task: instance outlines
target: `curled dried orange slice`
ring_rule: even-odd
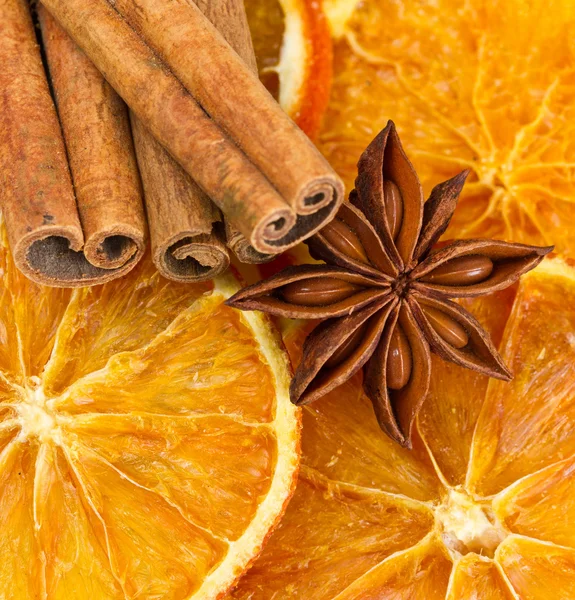
[[[511,383],[492,380],[434,358],[431,390],[418,420],[413,452],[403,450],[380,433],[371,406],[362,393],[359,376],[303,409],[303,463],[296,493],[281,523],[264,551],[230,597],[245,600],[284,598],[324,600],[378,600],[382,598],[440,600],[570,600],[575,597],[575,480],[572,475],[575,462],[575,265],[556,257],[546,260],[514,288],[487,297],[463,301],[487,328],[516,376]],[[286,344],[297,358],[304,332],[293,325],[285,331]]]
[[[239,286],[232,277],[188,286],[163,280],[147,259],[126,278],[100,287],[71,290],[40,287],[18,273],[5,247],[0,247],[0,530],[0,598],[81,600],[214,598],[226,591],[260,550],[264,540],[281,515],[295,484],[299,441],[299,412],[288,402],[289,364],[271,328],[260,314],[243,315],[222,304]]]
[[[428,194],[434,185],[468,168],[472,171],[449,232],[452,237],[487,237],[547,245],[554,244],[560,253],[575,254],[575,188],[573,174],[575,168],[573,78],[575,66],[573,39],[575,16],[572,2],[535,0],[527,5],[521,0],[469,2],[462,0],[440,0],[436,2],[393,2],[386,0],[365,0],[337,27],[342,38],[334,45],[334,77],[330,103],[319,140],[320,147],[351,189],[355,177],[357,156],[390,118],[402,129],[402,140]]]
[[[316,138],[329,100],[332,74],[332,44],[329,26],[321,1],[315,0],[251,0],[245,4],[257,58],[261,79],[280,102],[281,106],[310,137]]]

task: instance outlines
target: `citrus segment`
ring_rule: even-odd
[[[390,117],[398,124],[405,149],[419,174],[427,195],[434,185],[469,167],[472,171],[449,231],[459,237],[492,237],[546,245],[554,243],[561,252],[575,253],[575,237],[570,230],[575,214],[573,131],[573,47],[571,41],[575,20],[572,2],[538,0],[526,6],[519,0],[506,3],[494,0],[477,3],[444,0],[434,3],[361,2],[338,33],[343,37],[335,46],[333,91],[319,145],[349,186],[353,185],[357,157]]]
[[[49,444],[43,444],[39,450],[35,467],[36,471],[34,487],[36,515],[35,520],[38,527],[38,539],[43,551],[47,597],[59,600],[68,600],[72,597],[83,598],[103,598],[120,599],[125,597],[119,582],[115,578],[110,565],[105,546],[99,544],[90,521],[86,500],[79,491],[73,474],[61,450]],[[52,531],[57,531],[58,535],[54,536]]]
[[[512,585],[518,597],[522,600],[570,600],[575,597],[575,552],[572,550],[524,538],[514,536],[507,539],[499,549],[497,558],[506,576]]]
[[[323,0],[323,8],[330,26],[331,33],[334,38],[339,38],[344,34],[346,26],[356,8],[359,3],[359,0]]]
[[[305,433],[302,444],[306,464],[331,479],[355,485],[407,496],[422,501],[436,499],[439,495],[439,487],[433,469],[420,444],[414,443],[415,449],[411,452],[400,447],[386,436],[382,436],[374,416],[372,405],[362,392],[359,376],[309,406],[303,410],[303,426]]]
[[[101,526],[96,531],[100,545],[109,548],[112,568],[129,596],[138,595],[142,598],[186,598],[196,591],[205,577],[222,559],[227,548],[225,543],[197,525],[189,521],[175,508],[154,492],[133,483],[99,457],[80,444],[72,443],[67,445],[66,456],[87,501],[93,508],[92,521],[100,521]]]
[[[18,432],[18,423],[15,411],[9,408],[0,408],[0,452],[2,452],[7,445],[15,438]]]
[[[337,596],[337,600],[378,600],[385,598],[407,600],[418,600],[422,598],[429,600],[444,600],[452,565],[442,549],[433,539],[427,539],[409,550],[392,556],[357,580]]]
[[[442,475],[451,486],[464,484],[473,434],[488,382],[487,378],[473,371],[455,366],[432,354],[432,363],[430,389],[418,418],[418,428]],[[459,301],[465,308],[475,315],[486,331],[490,334],[494,344],[498,345],[516,293],[516,288],[510,288],[490,296],[473,299],[466,299]]]
[[[184,415],[199,414],[229,414],[254,422],[269,422],[274,418],[275,384],[269,376],[268,366],[262,363],[260,350],[253,339],[253,333],[245,326],[237,311],[222,305],[220,296],[212,295],[200,299],[176,319],[148,345],[137,350],[115,354],[105,367],[78,380],[53,401],[54,407],[71,414],[91,412],[106,413],[126,413],[142,411],[154,414]],[[67,354],[67,349],[60,347],[61,351]],[[256,396],[259,402],[252,402]]]
[[[12,386],[5,380],[7,376],[13,383],[23,384],[22,359],[19,351],[20,345],[16,328],[14,310],[10,289],[6,284],[9,280],[9,271],[16,268],[5,250],[4,246],[0,237],[0,276],[2,283],[0,287],[0,394],[4,395]]]
[[[315,598],[334,598],[340,590],[391,554],[415,544],[427,534],[433,525],[432,515],[428,508],[420,503],[328,479],[308,467],[302,467],[297,490],[275,535],[273,547],[242,580],[233,598],[264,600],[274,597]]]
[[[16,267],[10,255],[4,250],[2,259],[3,265],[3,293],[7,294],[5,298],[0,298],[2,310],[10,311],[13,320],[12,327],[17,333],[18,343],[10,351],[21,357],[22,367],[28,377],[37,377],[43,369],[51,354],[58,327],[71,295],[71,290],[67,289],[41,286],[22,276]],[[19,352],[14,351],[19,347]],[[12,339],[7,343],[13,343]]]
[[[419,4],[406,6],[387,2],[361,2],[348,22],[343,39],[335,46],[334,80],[332,97],[326,118],[326,127],[320,138],[321,143],[325,140],[328,157],[332,157],[337,170],[343,172],[346,183],[353,184],[356,159],[388,118],[409,124],[401,134],[402,142],[420,177],[426,191],[430,191],[430,177],[437,177],[435,184],[452,176],[487,148],[472,105],[472,98],[476,61],[472,51],[474,42],[469,25],[472,10],[458,10],[453,6]],[[437,32],[450,30],[449,45]]]
[[[535,538],[541,539],[565,546],[575,547],[575,482],[573,476],[575,465],[575,458],[571,457],[524,478],[500,494],[495,503],[495,510],[500,520],[512,532]]]
[[[34,491],[34,466],[36,458],[36,448],[29,444],[12,441],[0,452],[0,526],[2,533],[2,543],[0,543],[0,599],[7,600],[11,598],[38,598],[41,591],[38,586],[42,581],[41,553],[34,531],[33,501]]]
[[[55,351],[50,358],[43,377],[45,390],[54,395],[60,393],[74,381],[105,366],[109,358],[119,353],[141,348],[150,342],[172,322],[176,316],[191,304],[197,298],[211,290],[211,283],[188,285],[167,281],[158,274],[150,260],[143,260],[135,269],[134,278],[121,278],[112,286],[98,286],[75,291],[58,331]]]
[[[526,275],[521,283],[502,343],[502,356],[516,376],[509,384],[491,380],[479,419],[473,446],[468,481],[470,489],[483,495],[495,494],[521,477],[575,453],[575,433],[572,426],[575,415],[575,379],[572,375],[575,358],[575,313],[565,308],[575,306],[575,277],[573,269],[559,259],[544,261],[537,270]]]
[[[4,374],[0,370],[0,402],[6,406],[15,403],[19,402],[18,394],[14,386],[6,379]],[[2,414],[2,410],[0,408],[0,414]]]
[[[276,461],[276,443],[273,431],[269,426],[256,426],[241,423],[224,416],[209,416],[197,418],[168,416],[155,416],[140,413],[131,415],[85,415],[72,420],[68,428],[71,437],[83,446],[89,448],[126,478],[143,488],[153,491],[173,506],[190,521],[200,524],[219,538],[235,540],[243,533],[256,513],[260,499],[268,493],[270,484],[269,475]],[[234,456],[234,462],[230,464],[230,456]]]
[[[513,596],[507,584],[502,577],[493,561],[474,554],[468,554],[460,559],[454,567],[446,600],[513,600]]]

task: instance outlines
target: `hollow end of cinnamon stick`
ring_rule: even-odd
[[[213,278],[225,271],[229,265],[230,259],[228,251],[223,241],[223,234],[218,231],[221,226],[221,213],[188,174],[182,169],[156,140],[136,116],[131,114],[131,125],[139,168],[143,183],[151,240],[153,261],[161,275],[171,280],[187,282],[201,281]]]
[[[276,210],[261,220],[261,221],[254,231],[252,235],[261,236],[264,240],[268,241],[278,240],[284,238],[294,226],[296,222],[296,218],[288,207],[284,210]]]
[[[297,200],[297,213],[301,215],[307,215],[312,214],[331,204],[335,198],[343,198],[344,189],[340,179],[329,177],[324,178],[312,180],[302,191]]]
[[[251,233],[242,231],[241,223],[237,223],[230,219],[231,223],[241,231],[256,251],[262,254],[277,254],[289,249],[317,232],[334,218],[341,203],[340,197],[334,192],[330,203],[310,214],[302,215],[296,215],[295,220],[290,223],[288,227],[282,227],[281,232],[274,228],[278,224],[278,220],[270,219],[261,222]]]
[[[135,245],[135,249],[119,268],[101,268],[89,262],[83,250],[83,238],[80,230],[73,227],[60,227],[50,226],[38,229],[25,236],[11,239],[10,233],[15,230],[6,219],[10,244],[16,266],[29,278],[37,283],[53,287],[81,287],[103,283],[121,276],[131,270],[144,252],[144,244],[129,240],[130,247]],[[102,242],[106,249],[112,248],[119,242],[111,237]]]
[[[211,279],[226,271],[230,262],[229,254],[225,245],[216,233],[194,235],[184,231],[162,247],[156,248],[153,256],[153,260],[160,274],[170,280],[185,282],[196,282]]]
[[[76,213],[80,218],[83,241],[79,246],[76,239],[69,236],[58,237],[54,231],[48,236],[41,235],[31,243],[26,255],[29,267],[38,279],[44,273],[45,284],[69,286],[100,283],[126,274],[144,254],[147,237],[147,229],[143,204],[141,184],[134,151],[126,106],[97,69],[42,5],[37,5],[37,13],[47,65],[71,173],[76,203]],[[56,205],[59,199],[53,195],[46,201]],[[57,276],[56,268],[61,272],[59,285],[53,281]],[[49,251],[53,251],[52,262],[59,265],[49,264]],[[53,225],[58,223],[60,219],[54,218]]]
[[[118,269],[134,258],[138,260],[143,255],[145,248],[145,237],[142,231],[135,228],[116,226],[103,231],[98,232],[86,241],[84,248],[84,254],[89,263],[96,267],[103,269]]]
[[[272,254],[259,253],[240,232],[225,219],[225,235],[228,248],[233,252],[240,262],[250,264],[262,264],[270,261],[276,256]]]

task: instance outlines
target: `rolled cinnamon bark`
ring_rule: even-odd
[[[60,248],[59,258],[66,253],[69,245],[75,256],[80,256],[84,241],[69,172],[65,149],[54,105],[52,101],[36,41],[33,25],[26,0],[8,0],[0,4],[0,79],[0,189],[3,214],[13,255],[17,266],[27,275],[37,281],[51,283],[58,273],[45,274],[50,245]]]
[[[262,264],[271,261],[276,255],[274,254],[258,252],[250,243],[248,239],[228,220],[224,218],[224,230],[226,243],[229,249],[233,252],[240,262],[251,264]]]
[[[217,29],[224,38],[253,72],[257,74],[257,66],[256,59],[244,4],[244,0],[194,0],[196,5]],[[246,263],[259,264],[267,262],[274,258],[274,254],[264,254],[257,251],[233,224],[224,218],[226,242],[229,247],[241,262]]]
[[[144,187],[145,199],[149,225],[153,260],[159,272],[166,278],[178,281],[200,281],[212,278],[226,270],[230,261],[229,252],[224,244],[220,211],[192,179],[154,138],[141,122],[132,114],[132,128],[137,157]],[[215,223],[219,225],[219,230],[214,228]]]
[[[44,0],[43,4],[69,33],[142,122],[258,250],[265,252],[283,250],[284,240],[296,243],[292,236],[296,215],[264,176],[203,110],[162,62],[118,13],[104,0]]]
[[[298,215],[311,215],[327,207],[333,208],[343,196],[343,184],[325,159],[313,144],[285,113],[259,80],[256,73],[249,68],[197,6],[189,0],[109,0],[169,66],[208,114],[221,126],[263,172]]]
[[[185,281],[196,281],[212,278],[225,270],[229,264],[229,255],[222,243],[221,235],[222,215],[200,188],[169,155],[137,118],[132,117],[132,127],[140,171],[144,185],[153,259],[159,271],[167,278]],[[197,5],[254,71],[257,71],[256,63],[243,0],[198,0]],[[227,245],[242,263],[260,263],[270,261],[275,255],[258,253],[239,230],[225,220],[225,237]]]
[[[195,4],[203,14],[214,26],[225,40],[238,55],[248,68],[254,75],[258,73],[255,53],[244,4],[244,0],[193,0]]]
[[[121,99],[76,44],[40,4],[38,11],[43,43],[65,143],[84,236],[84,255],[93,266],[109,271],[106,275],[117,277],[129,271],[144,254],[147,231],[140,179],[133,145],[127,108]]]
[[[105,269],[88,261],[83,251],[85,240],[71,180],[63,137],[43,66],[27,0],[5,0],[0,5],[0,117],[0,201],[12,252],[17,267],[29,277],[42,284],[66,287],[94,284],[119,276],[121,269]],[[114,237],[108,243],[102,242],[105,257],[108,249],[114,255],[119,245]],[[93,255],[98,258],[98,246],[96,242]],[[135,254],[130,260],[135,264]]]

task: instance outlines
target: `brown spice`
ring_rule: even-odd
[[[319,229],[334,214],[342,199],[342,183],[329,166],[318,154],[312,162],[308,140],[279,109],[276,103],[208,21],[191,3],[162,2],[167,21],[160,26],[169,28],[192,10],[203,42],[200,48],[195,42],[189,45],[201,54],[194,58],[206,68],[206,57],[214,56],[217,60],[207,77],[215,81],[201,81],[213,92],[218,73],[222,78],[211,97],[212,103],[203,100],[215,114],[220,103],[223,111],[218,118],[227,131],[249,137],[248,148],[265,148],[265,157],[250,154],[249,159],[204,111],[169,69],[182,73],[171,63],[167,66],[106,0],[44,0],[44,4],[90,58],[141,121],[219,207],[232,224],[238,228],[259,253],[279,253]],[[223,108],[231,106],[228,92],[234,99],[238,94],[231,84],[236,81],[236,72],[241,73],[241,81],[257,88],[259,92],[241,89],[241,95],[265,103],[250,105],[250,115],[242,111],[240,132],[231,126],[238,115],[231,117]],[[262,140],[260,123],[277,109],[289,126],[279,127],[280,137]],[[277,186],[285,179],[285,201],[269,180],[280,171]],[[293,206],[299,206],[299,197],[312,214],[296,214]],[[265,176],[253,163],[274,165]],[[229,64],[222,65],[221,45],[227,57],[231,52],[233,58]],[[182,59],[188,67],[194,61],[186,54]],[[170,60],[177,59],[177,53],[165,52]],[[178,45],[177,31],[173,31],[174,44]],[[323,200],[330,197],[330,203],[323,207]],[[188,26],[182,21],[182,31]]]
[[[147,233],[140,178],[136,161],[126,106],[89,60],[45,9],[40,4],[38,13],[44,47],[68,156],[77,203],[84,236],[84,255],[90,264],[105,271],[92,274],[90,283],[98,283],[124,274],[134,267],[144,252]],[[87,282],[85,276],[78,282],[84,286]]]
[[[279,235],[295,222],[295,215],[263,175],[209,117],[162,62],[118,13],[104,0],[45,0],[43,4],[75,40],[135,114],[150,130],[154,136],[232,220],[236,219],[243,233],[265,239]]]
[[[0,198],[10,244],[16,265],[31,279],[47,285],[72,286],[98,283],[121,275],[135,264],[141,252],[145,228],[138,218],[138,185],[137,172],[134,180],[131,173],[125,173],[124,183],[133,184],[136,192],[127,198],[128,218],[113,215],[109,219],[93,200],[85,179],[78,179],[80,215],[72,185],[62,133],[40,56],[28,4],[25,0],[8,0],[0,5],[0,90]],[[77,67],[76,54],[68,56],[70,70]],[[119,106],[113,101],[105,109],[113,113]],[[96,163],[97,180],[101,183],[99,167]]]
[[[146,208],[150,231],[152,258],[157,269],[166,278],[178,281],[201,281],[213,278],[225,271],[229,267],[230,258],[221,233],[214,229],[214,225],[222,220],[219,210],[195,182],[154,138],[137,117],[132,115],[132,129],[139,167],[144,187]]]
[[[221,238],[226,237],[227,244],[241,262],[250,263],[268,262],[274,255],[258,253],[238,230],[226,220],[224,233],[217,224],[222,222],[222,214],[208,197],[186,172],[176,163],[139,120],[132,116],[133,132],[140,170],[145,190],[145,197],[150,230],[153,260],[160,273],[170,279],[185,281],[198,281],[215,277],[229,266],[229,255]],[[199,0],[195,3],[250,67],[256,70],[256,63],[243,0],[215,0],[210,2]]]
[[[63,240],[63,251],[69,243],[72,251],[80,252],[84,242],[68,168],[65,149],[54,105],[52,101],[37,45],[28,5],[25,0],[9,0],[0,4],[0,88],[3,92],[0,96],[0,192],[2,200],[2,209],[14,258],[18,267],[29,276],[39,281],[52,279],[44,273],[39,255],[43,256],[46,245],[52,240]]]
[[[402,147],[394,126],[391,121],[364,152],[359,162],[356,189],[350,196],[351,203],[342,206],[335,220],[307,242],[313,257],[326,261],[327,265],[304,265],[288,268],[267,280],[245,288],[227,302],[232,306],[246,310],[260,310],[279,316],[294,318],[327,319],[316,327],[305,342],[302,359],[291,385],[292,401],[299,404],[311,403],[345,381],[364,366],[364,388],[372,403],[381,428],[401,445],[410,447],[412,426],[430,385],[430,350],[451,362],[506,381],[512,377],[488,336],[476,319],[450,298],[479,296],[507,287],[538,264],[551,249],[492,240],[455,241],[439,249],[432,249],[450,221],[467,174],[462,173],[434,188],[428,201],[424,200],[419,180]]]
[[[325,159],[307,137],[289,118],[260,82],[256,72],[247,65],[194,3],[187,0],[113,0],[113,5],[170,67],[203,108],[229,135],[266,176],[298,215],[310,215],[330,206],[334,208],[334,198],[343,194],[342,184]]]
[[[196,5],[220,33],[226,41],[238,54],[243,61],[253,72],[257,74],[257,66],[256,59],[244,4],[244,0],[195,0]],[[241,262],[255,264],[269,262],[275,255],[259,253],[229,220],[224,218],[225,232],[226,241],[228,246]]]

